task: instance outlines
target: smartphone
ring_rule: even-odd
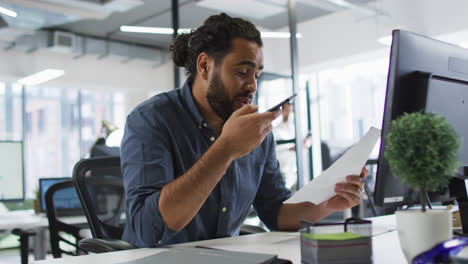
[[[297,94],[296,93],[282,101],[278,104],[267,110],[267,111],[272,112],[276,111],[278,109],[284,105],[284,104],[289,103],[292,101]]]

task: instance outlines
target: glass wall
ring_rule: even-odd
[[[106,120],[112,123],[114,120],[113,94],[96,93],[91,91],[81,91],[81,126],[82,132],[81,151],[85,156],[89,151],[99,136],[104,136],[102,129],[102,120]]]
[[[382,124],[389,60],[387,56],[374,58],[336,67],[320,70],[301,76],[301,82],[308,81],[310,89],[310,104],[313,141],[312,147],[313,151],[314,177],[316,177],[357,142],[372,126],[380,128]],[[375,180],[376,166],[366,166],[369,170],[369,176],[366,180],[367,185],[372,193]],[[380,143],[377,143],[370,156],[370,160],[378,158]],[[366,207],[362,207],[360,216],[371,215]]]
[[[388,67],[388,58],[386,57],[352,64],[311,73],[307,77],[314,95],[310,100],[312,109],[317,109],[320,118],[311,120],[314,125],[320,127],[320,139],[329,149],[331,161],[336,159],[355,143],[368,131],[371,126],[381,127],[383,115]],[[370,158],[377,158],[379,147],[378,143]]]
[[[73,167],[80,158],[87,155],[92,144],[101,134],[101,120],[106,120],[122,128],[125,121],[125,97],[120,93],[93,91],[79,91],[54,87],[23,87],[16,84],[0,83],[0,140],[24,140],[25,184],[26,198],[34,198],[34,192],[37,188],[38,179],[44,177],[71,177]]]
[[[283,113],[283,116],[276,119],[273,123],[273,133],[277,144],[276,153],[280,166],[280,170],[287,187],[295,191],[297,182],[297,167],[295,145],[294,141],[295,137],[295,129],[293,108],[291,106],[283,109],[287,109],[288,113]],[[272,75],[270,77],[268,73],[263,73],[261,77],[266,79],[261,82],[259,86],[257,95],[258,99],[259,112],[263,112],[272,107],[293,94],[291,78]]]
[[[387,56],[370,59],[367,58],[357,62],[311,72],[300,76],[299,81],[300,89],[305,89],[308,82],[309,91],[310,113],[313,166],[312,175],[317,176],[363,136],[371,126],[380,128],[382,123],[389,60]],[[261,76],[265,79],[259,84],[257,102],[259,106],[259,112],[264,111],[292,94],[291,79],[286,77],[282,78],[273,74],[272,76]],[[281,171],[288,187],[293,189],[297,181],[297,169],[295,149],[295,143],[287,143],[277,145],[277,156],[280,163]],[[295,139],[294,113],[292,111],[288,118],[288,122],[283,122],[282,116],[273,122],[273,132],[276,140],[285,141]],[[369,159],[376,159],[378,155],[380,144],[376,145]],[[299,121],[307,127],[307,118]]]

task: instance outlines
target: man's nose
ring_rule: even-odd
[[[256,92],[257,88],[257,81],[254,77],[252,81],[251,79],[246,85],[246,89],[253,94]]]

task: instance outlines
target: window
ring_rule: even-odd
[[[25,105],[27,129],[24,134],[25,152],[26,194],[32,194],[37,187],[37,182],[39,178],[46,177],[70,177],[72,173],[72,169],[74,165],[79,159],[80,155],[79,148],[79,130],[71,125],[74,123],[70,119],[70,112],[74,112],[76,107],[77,92],[56,88],[49,88],[27,87],[25,90]]]
[[[18,85],[13,85],[6,83],[0,82],[0,139],[5,140],[22,140],[22,106],[23,108],[22,99],[22,87]]]
[[[26,198],[33,198],[38,179],[42,177],[71,177],[73,167],[80,158],[87,155],[92,144],[100,135],[101,121],[106,120],[114,124],[124,125],[125,119],[125,97],[119,93],[80,91],[70,90],[54,87],[23,87],[19,85],[4,83],[0,83],[0,140],[24,140],[25,186]]]

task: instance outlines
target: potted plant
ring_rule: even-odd
[[[392,122],[390,132],[387,137],[387,146],[384,154],[394,175],[411,188],[420,192],[421,210],[396,211],[397,228],[401,247],[408,261],[412,260],[414,256],[430,248],[436,244],[452,237],[452,216],[450,211],[444,210],[426,210],[427,200],[426,192],[439,190],[448,186],[450,179],[457,171],[459,164],[457,151],[461,143],[455,131],[443,116],[433,113],[417,113],[405,114]]]
[[[41,208],[40,193],[39,188],[36,188],[35,193],[35,198],[33,202],[34,210],[35,214],[40,214],[41,210]]]

